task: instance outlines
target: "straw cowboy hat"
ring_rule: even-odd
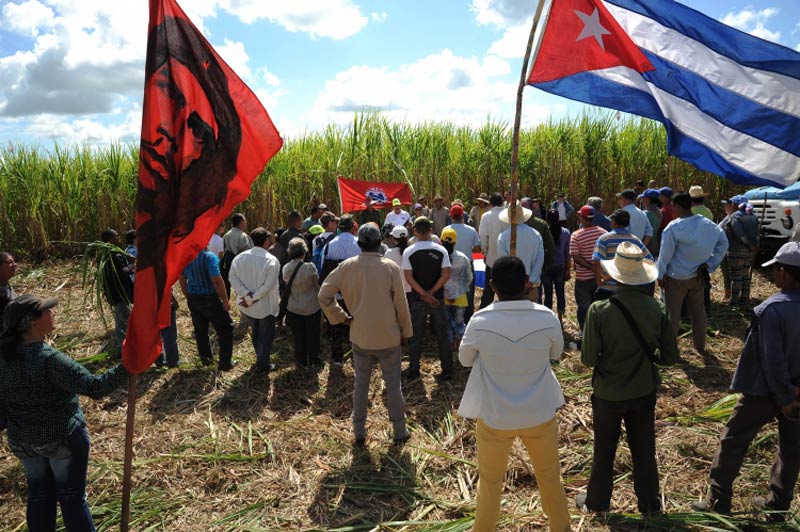
[[[622,284],[635,286],[648,284],[654,282],[658,277],[658,270],[653,261],[645,258],[645,252],[635,245],[629,242],[622,242],[616,249],[614,258],[609,260],[601,260],[602,266],[613,279]]]
[[[692,185],[689,190],[689,194],[691,198],[698,198],[705,197],[706,195],[703,190],[702,186],[696,185]]]
[[[515,220],[515,224],[520,224],[525,222],[529,220],[532,215],[532,211],[518,204],[516,205]],[[508,209],[502,211],[499,215],[499,221],[506,223],[510,223],[510,212],[511,206],[509,206]]]

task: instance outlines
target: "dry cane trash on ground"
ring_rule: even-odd
[[[403,447],[393,447],[379,370],[373,371],[366,450],[353,449],[350,419],[353,372],[349,362],[342,369],[295,370],[287,330],[280,329],[272,357],[279,367],[269,382],[246,371],[255,357],[248,336],[237,341],[234,356],[242,362],[230,373],[219,374],[198,366],[188,309],[182,299],[178,319],[181,366],[178,370],[152,370],[139,377],[131,529],[183,531],[356,530],[457,531],[471,529],[478,476],[473,422],[458,417],[456,411],[468,373],[463,369],[451,383],[436,384],[438,365],[432,338],[427,339],[421,379],[404,388],[412,439]],[[636,514],[629,452],[622,438],[615,467],[616,479],[611,516],[584,516],[572,506],[574,530],[767,530],[748,504],[753,495],[766,495],[769,469],[776,447],[776,427],[768,426],[755,440],[736,483],[734,518],[689,513],[689,503],[705,495],[708,470],[722,427],[735,401],[727,392],[749,318],[748,312],[721,304],[721,275],[715,277],[707,354],[702,357],[691,349],[691,339],[681,338],[682,363],[664,371],[657,409],[657,449],[665,515],[645,520]],[[18,292],[58,296],[55,345],[96,372],[113,364],[105,353],[112,335],[111,312],[102,317],[81,288],[77,263],[62,262],[37,266],[23,264],[13,283]],[[92,440],[87,497],[100,532],[119,529],[126,396],[122,390],[100,401],[81,398]],[[580,364],[578,351],[567,351],[555,369],[568,401],[559,413],[562,471],[569,500],[586,487],[592,458],[591,372]],[[499,530],[541,530],[545,524],[532,469],[518,441],[511,452]],[[25,530],[25,481],[20,462],[8,452],[4,435],[0,455],[0,530]],[[766,271],[754,272],[753,292],[759,302],[775,291]],[[568,342],[577,329],[573,300],[565,325]],[[794,515],[782,529],[800,530],[800,519]],[[323,358],[329,355],[323,340]]]

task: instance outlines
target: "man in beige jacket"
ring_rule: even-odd
[[[319,291],[319,301],[324,313],[332,324],[345,324],[350,326],[350,338],[353,349],[353,363],[355,374],[353,397],[353,424],[356,445],[363,446],[366,440],[366,424],[370,378],[373,364],[377,360],[380,364],[388,396],[388,412],[393,425],[394,443],[401,444],[409,438],[405,422],[405,405],[401,387],[401,345],[414,334],[400,269],[396,263],[380,255],[381,235],[378,226],[372,222],[359,227],[357,243],[361,250],[360,254],[341,263],[326,278]],[[336,293],[341,293],[348,311],[344,311],[335,299]]]

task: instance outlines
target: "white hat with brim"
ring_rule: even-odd
[[[691,186],[689,190],[689,194],[691,198],[696,198],[705,197],[706,195],[703,190],[702,186],[696,185],[692,186]]]
[[[530,219],[532,215],[532,211],[517,204],[516,208],[515,219],[515,223],[518,224],[524,223]],[[499,215],[499,219],[501,222],[509,224],[510,222],[510,211],[511,207],[502,211]]]
[[[655,263],[651,260],[645,258],[645,252],[635,245],[629,242],[622,242],[616,249],[614,258],[609,260],[602,260],[601,263],[606,272],[616,281],[622,284],[634,286],[649,284],[655,282],[658,277],[658,271]]]

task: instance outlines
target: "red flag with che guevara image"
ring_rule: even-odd
[[[187,265],[206,247],[213,232],[238,203],[248,196],[253,181],[282,146],[282,140],[265,109],[254,94],[218,55],[174,0],[150,0],[150,6],[138,186],[136,205],[137,257],[133,307],[123,350],[123,362],[128,371],[139,374],[149,368],[158,356],[161,348],[160,330],[170,324],[171,288]]]

